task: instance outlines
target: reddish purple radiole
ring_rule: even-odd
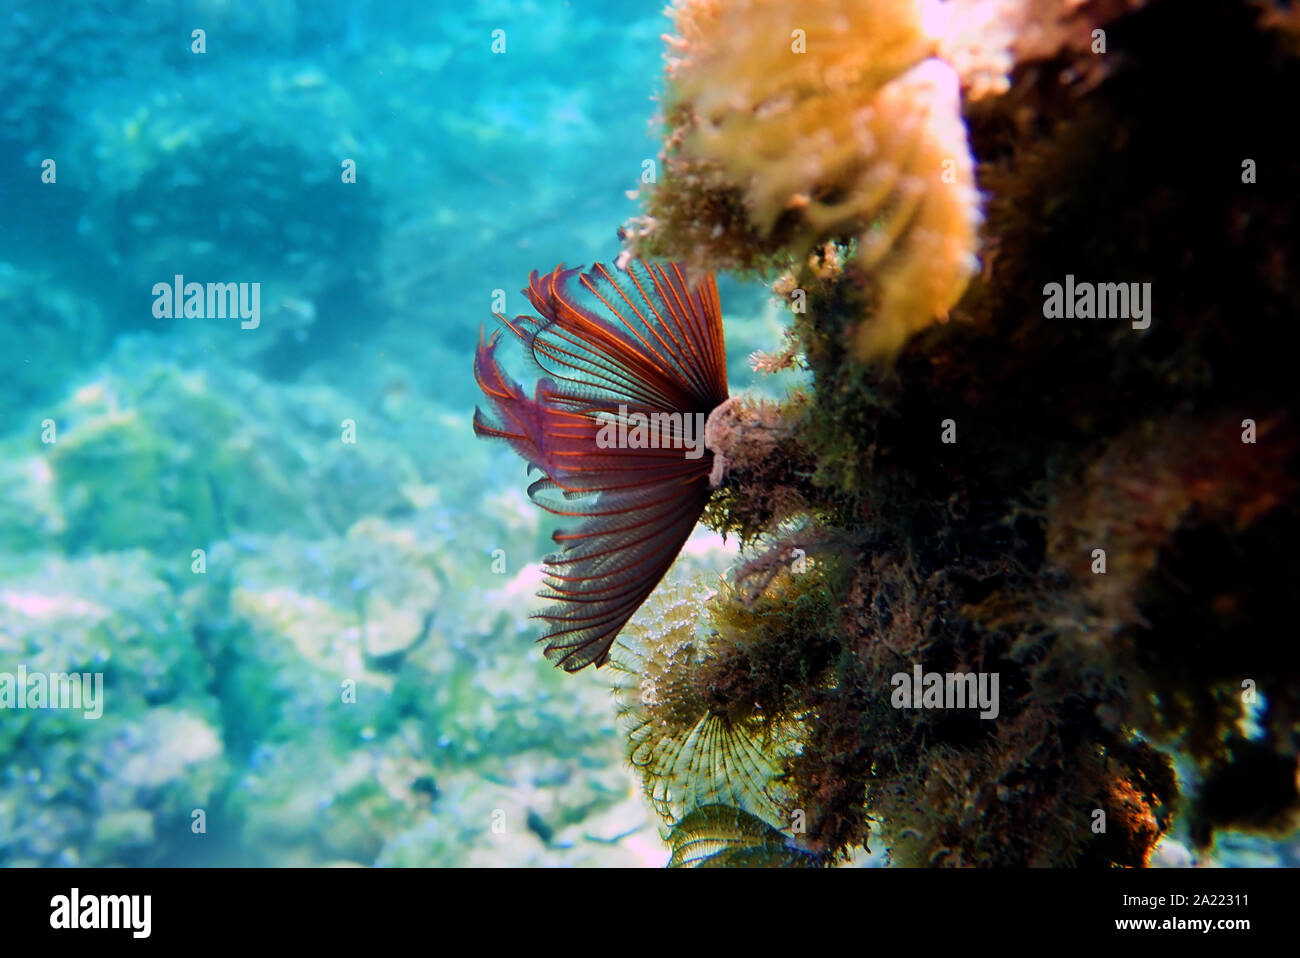
[[[660,581],[677,556],[708,502],[713,455],[699,443],[692,457],[676,442],[611,447],[606,436],[626,435],[629,422],[689,423],[698,421],[727,399],[724,336],[716,283],[711,272],[691,282],[682,266],[630,260],[625,267],[597,265],[589,272],[557,266],[548,276],[532,272],[525,293],[537,314],[499,319],[543,372],[531,399],[502,370],[494,356],[502,331],[479,343],[474,372],[496,421],[476,409],[473,430],[480,436],[504,440],[542,476],[528,487],[530,499],[555,515],[582,519],[576,529],[554,532],[559,551],[545,558],[546,583],[539,595],[553,604],[535,617],[547,623],[545,656],[568,672],[604,663],[619,632]],[[678,425],[669,425],[662,436],[673,439]]]

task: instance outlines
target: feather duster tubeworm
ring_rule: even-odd
[[[500,330],[478,346],[474,375],[499,420],[494,423],[476,409],[473,428],[479,436],[503,439],[541,475],[527,490],[535,503],[556,515],[583,519],[577,529],[554,533],[560,551],[545,558],[546,585],[540,596],[554,603],[536,617],[548,623],[546,656],[568,672],[605,662],[615,637],[667,572],[708,502],[713,455],[703,447],[703,419],[727,398],[723,331],[715,277],[710,273],[691,283],[678,264],[657,265],[631,260],[624,269],[598,265],[589,273],[560,266],[544,277],[533,271],[525,293],[538,316],[498,317],[547,375],[538,382],[532,399],[502,371],[495,358]]]

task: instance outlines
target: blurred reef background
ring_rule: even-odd
[[[104,672],[105,712],[0,711],[0,865],[659,865],[674,862],[921,864],[1295,864],[1300,671],[1287,615],[1297,577],[1295,319],[1300,309],[1294,228],[1300,160],[1283,146],[1293,132],[1300,19],[1290,4],[1118,0],[954,2],[940,40],[910,19],[911,3],[685,2],[670,20],[659,3],[156,0],[56,4],[11,0],[0,22],[0,669]],[[731,477],[668,582],[629,629],[611,674],[562,675],[535,648],[534,593],[551,532],[509,450],[473,441],[471,353],[493,309],[522,313],[528,271],[614,259],[621,223],[628,248],[719,270],[733,394],[769,399],[737,428]],[[928,667],[1001,669],[1005,699],[999,723],[889,710],[887,676],[922,658]],[[1153,326],[1043,319],[1041,288],[1065,277],[1153,283]],[[178,273],[195,282],[260,282],[262,321],[154,317],[152,287]],[[815,39],[854,25],[829,74],[775,69],[767,45],[789,53],[792,8]],[[756,756],[739,776],[702,777],[686,742],[701,731]],[[755,421],[784,444],[747,461]],[[954,178],[937,191],[912,183],[950,158]],[[1089,813],[1110,807],[1112,832],[1093,842]],[[1088,571],[1099,543],[1110,551],[1108,578]],[[1241,679],[1257,681],[1261,705],[1241,706]],[[944,418],[957,419],[959,443],[938,444]],[[1245,417],[1259,422],[1258,444],[1239,442]],[[1259,182],[1242,184],[1244,158],[1258,161]]]
[[[645,160],[657,152],[650,125],[665,19],[653,3],[627,18],[596,2],[444,4],[326,0],[41,3],[18,0],[0,12],[0,402],[0,670],[103,671],[106,704],[97,722],[65,710],[0,712],[0,864],[662,864],[668,856],[624,760],[605,685],[565,683],[532,647],[536,562],[550,533],[523,493],[523,469],[507,452],[473,441],[471,354],[500,289],[517,312],[530,269],[612,258]],[[261,282],[261,325],[242,330],[238,319],[155,319],[151,288],[179,273],[196,282]],[[780,337],[781,319],[759,288],[731,284],[728,297],[741,349]],[[699,568],[720,566],[721,539],[702,533]],[[191,53],[193,29],[206,30],[206,54]],[[207,833],[192,833],[192,810],[205,809]],[[340,702],[343,681],[356,682],[355,705]],[[345,159],[356,161],[356,184],[340,181]],[[341,442],[343,419],[356,423],[356,443]],[[42,183],[44,159],[56,161],[56,182]],[[505,53],[493,54],[493,30],[505,30]],[[43,421],[55,422],[56,442],[42,443]]]

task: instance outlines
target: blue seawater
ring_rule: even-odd
[[[623,761],[606,687],[597,677],[558,674],[533,647],[536,567],[552,528],[526,499],[523,466],[504,448],[473,439],[472,352],[494,309],[520,314],[529,270],[610,260],[657,146],[652,124],[661,72],[661,2],[498,0],[465,4],[400,0],[102,0],[67,4],[9,0],[0,18],[0,680],[33,696],[0,712],[0,865],[661,864],[666,857]],[[755,291],[724,286],[724,308],[757,311]]]

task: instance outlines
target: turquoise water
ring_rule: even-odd
[[[80,708],[13,702],[0,716],[0,865],[375,864],[662,864],[668,855],[624,762],[603,677],[556,673],[533,645],[536,569],[552,530],[524,497],[523,465],[505,449],[473,439],[472,351],[494,308],[521,313],[528,272],[614,258],[619,224],[638,210],[633,191],[657,149],[652,121],[661,66],[661,3],[509,2],[462,4],[329,0],[49,3],[17,0],[0,13],[0,411],[0,696],[6,675],[85,677]],[[730,349],[734,382],[745,383],[747,352],[779,343],[779,327],[759,292],[723,282],[723,308],[740,318]],[[703,566],[724,554],[717,537],[702,536],[691,552]]]

